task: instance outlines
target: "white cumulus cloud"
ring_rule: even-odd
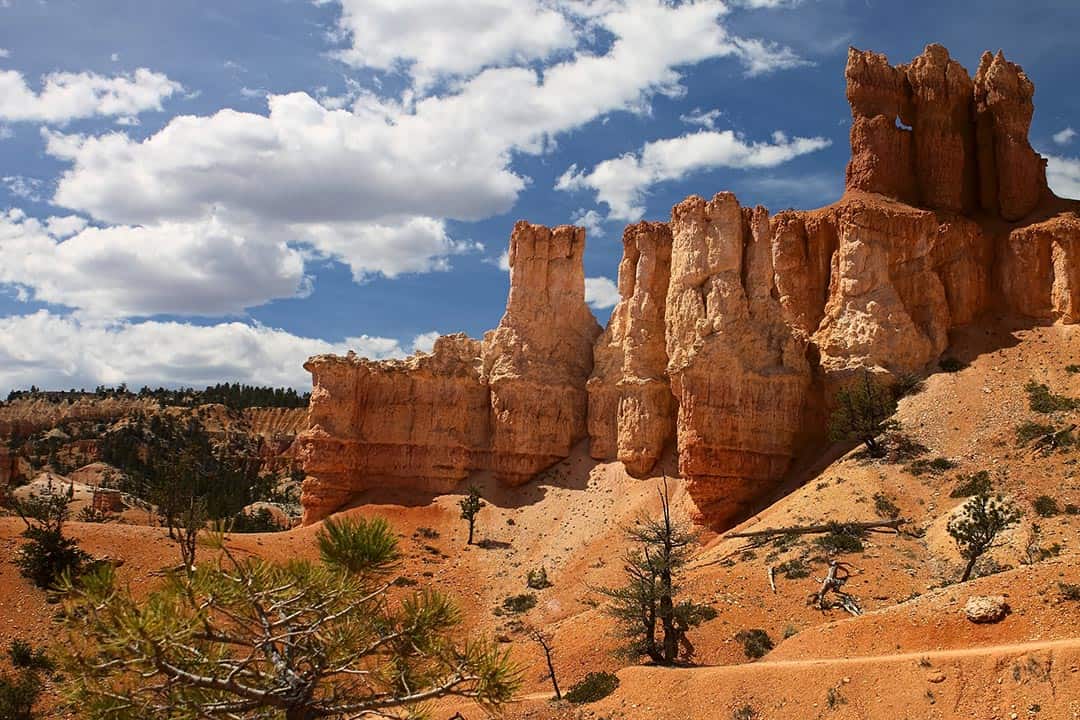
[[[1054,142],[1060,145],[1067,145],[1074,139],[1077,134],[1075,130],[1070,127],[1066,127],[1052,136]]]
[[[730,35],[721,21],[727,10],[719,0],[671,4],[660,0],[616,0],[600,3],[567,3],[513,3],[514,19],[479,18],[466,11],[442,31],[452,40],[475,26],[549,17],[554,7],[612,38],[602,55],[581,47],[547,67],[499,65],[527,62],[532,51],[507,55],[498,47],[475,48],[467,42],[457,50],[475,55],[459,68],[448,66],[447,51],[432,49],[431,56],[413,36],[440,32],[425,24],[425,3],[346,3],[342,18],[352,34],[359,30],[348,21],[370,11],[380,17],[377,33],[388,33],[397,21],[410,26],[395,29],[409,39],[393,46],[394,62],[426,63],[431,72],[477,72],[436,95],[424,97],[409,89],[397,100],[351,89],[357,95],[347,109],[302,92],[269,96],[267,114],[222,110],[210,116],[180,116],[143,140],[120,132],[94,136],[45,131],[48,154],[70,164],[59,180],[52,202],[101,222],[137,226],[207,222],[211,215],[230,229],[241,228],[309,244],[320,254],[347,263],[356,278],[445,269],[452,255],[477,249],[475,244],[450,238],[445,220],[477,220],[508,211],[530,180],[513,168],[514,155],[546,153],[554,138],[614,111],[644,112],[653,95],[681,93],[679,68],[712,58],[733,57],[754,72],[764,63],[753,43]],[[365,63],[386,64],[391,59],[364,45]]]
[[[605,219],[601,214],[594,209],[587,209],[581,208],[574,212],[571,217],[571,223],[585,228],[587,232],[587,237],[602,237],[606,234],[603,226]]]
[[[161,110],[163,101],[182,90],[182,85],[169,79],[166,75],[141,68],[133,73],[109,77],[87,72],[76,73],[56,72],[43,76],[40,90],[36,91],[30,87],[21,73],[13,70],[0,70],[0,120],[62,123],[77,119],[98,116],[132,116],[145,111]]]
[[[351,45],[336,55],[349,65],[387,70],[403,69],[412,75],[419,85],[424,86],[443,76],[467,76],[486,67],[525,63],[546,58],[556,51],[573,49],[577,43],[572,22],[549,3],[535,0],[421,0],[340,0],[339,28]]]
[[[307,289],[301,252],[274,238],[253,233],[242,235],[214,220],[185,223],[169,222],[145,226],[88,227],[85,219],[78,216],[52,217],[43,222],[15,210],[0,214],[0,282],[17,286],[26,298],[76,308],[84,314],[100,317],[147,316],[157,314],[200,315],[232,315],[275,298],[295,296]]]
[[[586,277],[585,282],[585,300],[587,304],[596,309],[604,309],[612,307],[619,301],[620,297],[616,283],[607,277]]]
[[[1072,158],[1047,155],[1047,178],[1049,186],[1054,193],[1061,197],[1080,200],[1080,158]]]
[[[263,385],[291,386],[299,389],[310,388],[310,376],[301,366],[311,354],[354,352],[375,359],[405,356],[407,350],[395,339],[361,335],[334,342],[294,335],[280,329],[234,322],[204,326],[175,322],[103,323],[55,314],[42,310],[32,314],[0,318],[0,392],[35,385],[51,388],[93,387],[99,384],[115,385],[125,381],[129,386],[189,385],[198,387],[226,380]]]
[[[696,108],[690,112],[680,115],[680,120],[687,124],[698,125],[710,130],[714,129],[718,120],[724,115],[723,111],[717,108],[707,111],[703,111],[699,108]]]
[[[781,132],[774,132],[771,142],[751,142],[730,130],[722,131],[702,131],[648,143],[636,154],[630,153],[601,162],[588,173],[571,166],[557,181],[556,188],[563,191],[590,190],[595,192],[597,201],[606,203],[609,208],[609,219],[638,220],[645,214],[644,200],[650,188],[657,183],[681,179],[694,172],[722,167],[746,169],[775,167],[801,155],[821,150],[829,145],[830,141],[821,137],[804,138],[800,137],[790,138]]]

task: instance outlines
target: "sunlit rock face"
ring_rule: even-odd
[[[518,221],[511,236],[509,254],[511,281],[507,307],[498,327],[485,335],[482,352],[484,379],[490,390],[491,468],[499,480],[513,486],[529,481],[533,475],[569,455],[574,444],[588,435],[586,429],[588,397],[585,386],[593,367],[593,345],[602,330],[585,303],[583,257],[585,242],[585,229],[564,225],[553,229]]]
[[[619,459],[631,475],[640,476],[650,473],[674,434],[674,400],[666,372],[668,359],[665,332],[665,312],[671,267],[672,235],[667,223],[643,222],[626,227],[623,237],[624,254],[618,270],[619,301],[613,311],[607,328],[595,345],[593,374],[588,383],[590,452],[594,458],[604,460]]]
[[[1027,142],[1035,88],[1019,66],[987,52],[973,77],[942,46],[932,45],[910,63],[893,66],[884,55],[851,48],[845,73],[852,116],[845,194],[834,204],[812,211],[786,210],[771,217],[763,207],[743,207],[731,193],[688,198],[674,207],[668,222],[642,222],[626,227],[618,273],[619,300],[603,333],[584,303],[584,229],[516,223],[510,239],[510,295],[500,325],[479,341],[460,335],[440,338],[432,353],[384,363],[331,355],[312,358],[306,366],[315,379],[308,428],[298,443],[308,476],[303,495],[306,523],[324,517],[364,489],[390,484],[430,492],[448,492],[475,470],[491,470],[506,485],[524,484],[586,439],[596,460],[619,461],[632,476],[649,477],[665,452],[673,451],[704,521],[720,527],[743,515],[775,489],[797,455],[820,447],[827,402],[834,389],[865,369],[887,378],[930,370],[948,347],[951,328],[974,322],[990,311],[1072,324],[1080,318],[1080,203],[1058,199],[1047,188],[1044,163]]]

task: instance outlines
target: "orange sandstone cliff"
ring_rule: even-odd
[[[949,331],[995,311],[1072,324],[1080,319],[1080,203],[1055,198],[1046,185],[1045,162],[1027,142],[1035,89],[1021,68],[998,55],[984,54],[974,78],[939,45],[931,45],[910,64],[894,66],[881,54],[850,49],[845,75],[852,119],[845,195],[835,204],[813,211],[785,211],[771,217],[764,208],[743,208],[731,193],[688,198],[673,209],[669,223],[643,222],[627,227],[618,275],[620,298],[602,335],[584,302],[584,229],[563,226],[554,229],[518,222],[510,241],[511,286],[507,309],[498,327],[479,341],[457,335],[440,338],[432,353],[378,363],[354,357],[318,356],[306,363],[315,381],[307,428],[297,441],[308,477],[304,483],[305,523],[319,520],[365,489],[387,483],[432,492],[448,491],[475,470],[491,470],[504,484],[518,485],[564,457],[586,436],[594,459],[620,461],[632,476],[647,476],[667,449],[673,450],[704,520],[722,526],[741,515],[779,482],[795,456],[821,440],[821,419],[829,392],[856,372],[867,370],[887,376],[927,371],[949,346]]]

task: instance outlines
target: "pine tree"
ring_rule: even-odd
[[[686,600],[675,602],[679,592],[677,577],[685,565],[696,537],[687,523],[673,522],[666,479],[660,494],[662,513],[660,519],[644,518],[626,529],[626,536],[637,546],[624,557],[625,584],[619,587],[600,589],[600,593],[608,598],[607,613],[617,621],[627,642],[623,649],[624,654],[635,658],[646,656],[658,664],[673,665],[682,655],[685,659],[693,654],[693,647],[686,636],[686,631],[717,615],[712,608]],[[657,625],[663,637],[657,639]]]
[[[897,402],[890,388],[874,380],[869,372],[864,371],[860,379],[840,389],[835,396],[835,408],[830,418],[829,427],[830,438],[834,441],[857,441],[863,443],[872,457],[884,456],[884,448],[877,439],[879,435],[895,427],[897,423],[888,419],[896,412]]]
[[[467,493],[466,497],[459,501],[459,506],[461,510],[461,518],[467,520],[468,524],[468,536],[467,545],[473,545],[475,521],[477,515],[484,504],[481,496],[481,492],[479,488],[475,486],[470,486]]]
[[[979,557],[992,547],[998,534],[1020,521],[1022,513],[1010,502],[1000,495],[993,497],[986,493],[980,493],[965,502],[958,513],[951,517],[947,525],[947,530],[954,540],[962,557],[968,561],[959,582],[964,582],[968,580]]]
[[[203,564],[190,573],[169,573],[162,588],[138,599],[116,582],[113,567],[106,565],[66,589],[69,594],[64,615],[71,631],[69,670],[71,699],[89,720],[128,720],[156,717],[311,720],[315,718],[410,717],[420,716],[425,702],[446,696],[466,697],[493,711],[509,701],[520,685],[521,671],[493,641],[473,640],[458,645],[453,638],[463,616],[440,591],[426,588],[397,603],[386,597],[398,555],[394,533],[384,520],[328,521],[318,536],[323,562],[297,560],[281,565],[257,558],[240,558],[231,553],[221,534],[209,534],[207,543],[219,551],[218,564]]]

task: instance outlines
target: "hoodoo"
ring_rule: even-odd
[[[834,204],[814,211],[785,211],[770,218],[765,208],[743,208],[731,193],[688,198],[674,208],[668,223],[642,222],[626,228],[618,277],[620,299],[603,334],[584,303],[584,229],[516,224],[510,242],[511,290],[500,326],[478,341],[457,335],[440,338],[431,353],[379,363],[350,356],[317,356],[307,363],[315,381],[308,428],[299,441],[307,475],[303,495],[305,523],[316,521],[349,501],[352,494],[384,483],[447,492],[474,470],[490,470],[505,484],[518,485],[569,454],[574,444],[588,436],[593,458],[620,461],[632,476],[648,475],[667,448],[673,449],[704,521],[723,526],[779,483],[795,455],[812,442],[827,392],[862,368],[885,375],[926,372],[949,346],[949,331],[992,311],[1072,324],[1080,318],[1080,203],[1055,198],[1046,184],[1045,162],[1027,142],[1035,89],[1021,68],[998,55],[984,54],[974,79],[942,46],[930,45],[910,64],[894,66],[881,54],[850,49],[845,77],[852,116],[845,194]]]

